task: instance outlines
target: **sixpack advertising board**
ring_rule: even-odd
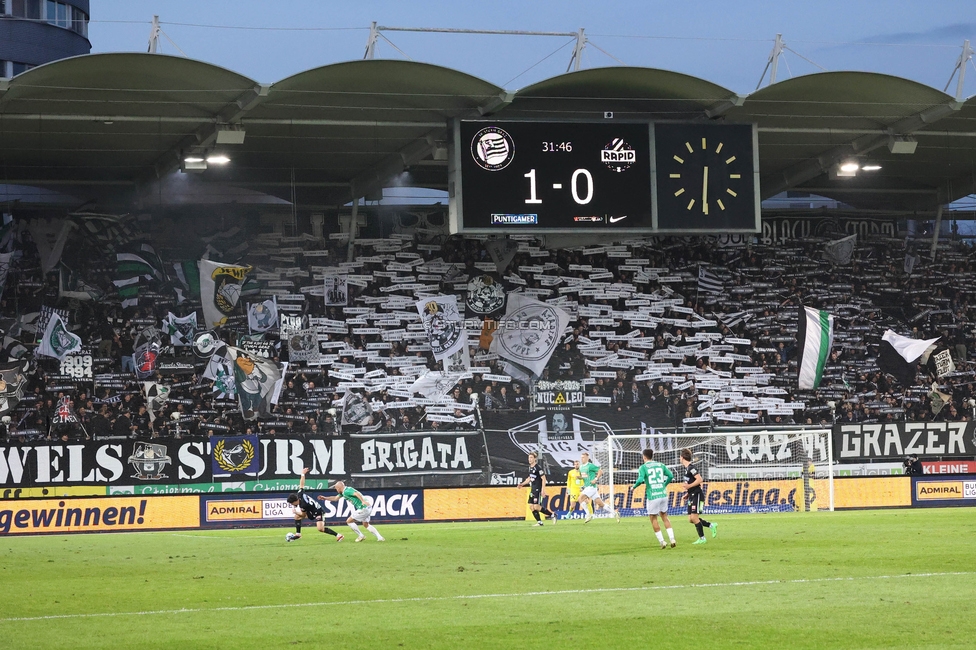
[[[203,495],[199,497],[200,521],[204,527],[264,526],[289,525],[294,521],[295,510],[287,501],[288,493],[273,493],[260,495]],[[374,523],[385,522],[411,522],[424,520],[424,490],[362,490],[363,494],[373,499],[371,519]],[[352,505],[345,499],[337,501],[319,501],[324,511],[326,522],[343,521],[353,513]],[[336,496],[335,490],[321,490],[321,496]]]

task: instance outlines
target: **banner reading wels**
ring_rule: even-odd
[[[143,498],[121,497],[31,500],[31,501],[0,501],[0,535],[17,534],[44,534],[86,532],[111,532],[162,529],[184,529],[200,527],[199,497],[190,496]]]

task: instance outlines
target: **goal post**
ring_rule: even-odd
[[[654,449],[654,460],[665,464],[674,473],[674,479],[668,487],[669,514],[685,514],[687,501],[682,485],[685,469],[680,460],[680,450],[687,448],[692,451],[692,461],[703,476],[705,496],[704,513],[709,514],[779,512],[809,512],[834,509],[834,467],[831,440],[831,429],[805,429],[771,430],[714,433],[686,433],[610,434],[605,441],[595,445],[595,461],[601,468],[599,492],[623,516],[645,516],[644,486],[632,488],[644,459],[643,450]]]

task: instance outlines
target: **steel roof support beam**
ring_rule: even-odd
[[[434,130],[411,143],[398,152],[389,156],[358,175],[349,182],[350,194],[353,199],[366,196],[382,188],[388,180],[402,173],[407,167],[432,154],[437,145],[437,140],[444,140],[446,125],[442,125],[440,129]]]
[[[829,171],[833,166],[846,159],[862,155],[886,145],[890,136],[897,135],[908,135],[924,127],[932,124],[960,110],[964,104],[955,100],[937,105],[898,121],[888,127],[885,134],[868,133],[848,143],[831,149],[816,157],[794,165],[775,175],[761,180],[761,198],[767,198],[793,188],[820,175]]]
[[[247,113],[266,99],[269,94],[271,85],[267,84],[261,84],[248,90],[214,116],[213,121],[202,126],[193,134],[185,138],[175,147],[161,156],[153,165],[156,178],[160,178],[172,171],[180,165],[180,156],[183,151],[192,148],[209,148],[216,139],[219,126],[226,125],[238,124]]]

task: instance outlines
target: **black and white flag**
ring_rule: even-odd
[[[918,361],[925,352],[938,341],[938,337],[926,340],[914,339],[896,334],[890,329],[885,331],[879,350],[878,364],[881,370],[894,376],[903,387],[915,385]]]
[[[835,241],[829,242],[824,245],[824,258],[832,264],[837,265],[849,265],[856,245],[857,236],[854,234]]]
[[[504,318],[498,322],[498,328],[494,333],[490,348],[491,352],[531,370],[536,376],[540,375],[558,346],[563,332],[571,320],[570,315],[563,310],[550,304],[529,298],[517,293],[508,295],[508,306]]]
[[[718,276],[708,271],[703,267],[699,266],[698,283],[698,289],[699,293],[713,293],[718,294],[724,292],[724,284]]]
[[[246,275],[251,271],[252,267],[218,263],[207,260],[200,260],[198,264],[200,280],[201,300],[206,328],[225,326],[228,317],[234,312],[239,302]]]
[[[518,247],[517,242],[507,238],[502,239],[490,239],[485,242],[485,248],[494,263],[499,274],[503,274],[517,253]]]
[[[409,390],[413,393],[419,393],[430,399],[446,395],[454,388],[463,376],[463,373],[442,372],[436,371],[430,371],[419,377],[411,386]]]
[[[36,350],[37,354],[56,358],[60,361],[67,355],[79,351],[83,345],[80,337],[68,331],[64,322],[58,313],[51,313],[47,326],[42,335],[40,343]]]
[[[316,328],[308,328],[293,333],[288,339],[288,343],[289,361],[293,362],[297,361],[316,362],[320,361],[320,352],[318,342]]]
[[[373,424],[373,411],[371,405],[366,396],[357,391],[347,391],[343,399],[340,426],[348,425],[367,426]]]
[[[457,297],[453,295],[440,295],[429,298],[422,299],[416,302],[416,307],[419,314],[429,341],[435,360],[442,361],[467,345],[467,336],[462,317],[459,312],[457,304]]]
[[[179,317],[169,311],[166,317],[162,322],[162,331],[170,337],[171,345],[184,347],[191,346],[197,330],[197,315],[195,311],[188,316]]]
[[[252,333],[266,332],[277,327],[279,315],[277,305],[277,297],[273,295],[272,299],[267,300],[257,303],[249,303],[248,308],[248,322],[249,328]]]
[[[505,292],[501,284],[490,275],[477,275],[469,281],[467,287],[466,304],[469,312],[479,315],[487,315],[499,310],[505,305]]]
[[[348,279],[346,275],[334,274],[325,275],[324,282],[324,292],[325,306],[348,306]]]

